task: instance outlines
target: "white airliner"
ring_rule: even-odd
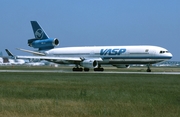
[[[53,48],[58,45],[59,45],[59,40],[55,38],[49,38],[48,36],[38,23],[35,21],[31,21],[31,23],[34,33],[35,38],[31,39],[28,40],[28,45],[35,48],[39,49],[36,51],[27,50],[23,49],[18,49],[33,54],[37,56],[17,56],[17,58],[23,58],[38,59],[50,61],[55,63],[64,64],[73,64],[76,66],[71,70],[76,71],[89,71],[89,69],[94,69],[94,71],[103,71],[102,65],[110,65],[115,66],[119,68],[127,68],[132,64],[143,64],[147,65],[147,72],[151,72],[150,66],[152,64],[168,60],[172,58],[172,54],[166,49],[161,47],[155,46],[144,45],[134,46],[100,46],[78,47],[73,47]]]

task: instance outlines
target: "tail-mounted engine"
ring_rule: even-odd
[[[46,39],[30,39],[28,40],[28,44],[30,47],[39,48],[39,50],[50,49],[54,48],[54,47],[59,45],[59,40],[56,38],[52,39],[50,38]]]

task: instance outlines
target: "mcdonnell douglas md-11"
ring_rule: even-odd
[[[59,45],[59,40],[56,38],[49,38],[49,37],[38,23],[37,21],[31,21],[31,23],[35,38],[31,39],[28,40],[28,45],[31,47],[39,49],[36,51],[27,50],[23,49],[18,49],[33,54],[37,56],[17,56],[17,58],[28,59],[38,59],[45,60],[56,63],[61,64],[73,64],[76,66],[71,70],[76,71],[89,71],[90,69],[94,69],[94,71],[104,71],[102,65],[111,65],[120,68],[127,68],[132,64],[143,64],[147,65],[147,72],[151,72],[150,66],[153,64],[171,59],[172,58],[172,54],[166,49],[161,47],[155,46],[144,45],[134,46],[99,46],[77,47],[72,47],[54,48]]]

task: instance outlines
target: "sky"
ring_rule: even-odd
[[[78,46],[104,46],[139,45],[153,45],[163,47],[167,49],[173,54],[173,58],[170,60],[180,61],[180,0],[14,0],[0,0],[0,16],[0,34],[1,40],[0,47],[0,51],[2,51],[4,56],[7,55],[3,49],[8,49],[15,55],[30,55],[15,48],[22,48],[31,50],[35,50],[35,49],[27,45],[27,40],[35,37],[34,36],[30,22],[31,21],[37,21],[43,28],[50,37],[54,38],[58,38],[60,41],[60,45],[57,47]]]

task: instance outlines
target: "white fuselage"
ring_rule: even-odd
[[[156,46],[148,46],[142,45],[144,46],[100,46],[80,47],[73,47],[55,48],[44,52],[46,55],[47,56],[66,57],[75,58],[79,57],[85,59],[97,60],[99,64],[113,64],[111,65],[118,64],[152,64],[163,61],[168,60],[172,58],[172,54],[167,50],[164,48]],[[71,62],[65,61],[55,61],[55,60],[52,62],[61,63],[59,64],[68,63],[72,63],[72,60]],[[101,60],[103,61],[98,61],[99,58],[103,59]]]

